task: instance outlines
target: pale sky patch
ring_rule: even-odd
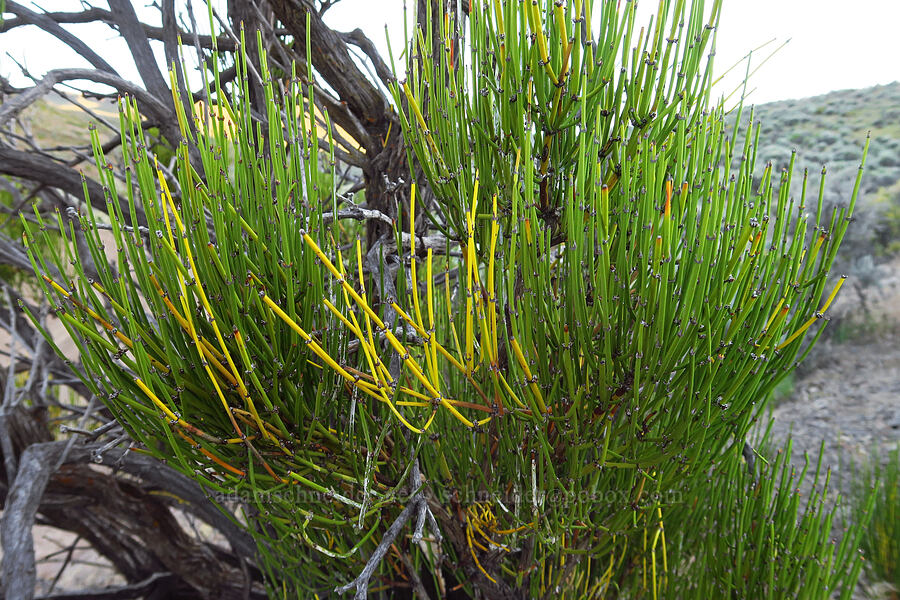
[[[725,0],[717,42],[716,71],[720,73],[743,57],[752,49],[774,40],[752,57],[754,67],[786,40],[791,40],[752,76],[750,86],[754,90],[747,100],[756,103],[813,96],[835,90],[866,87],[900,80],[900,0]],[[342,0],[326,13],[327,22],[336,29],[346,31],[359,27],[372,39],[387,61],[386,25],[390,33],[395,59],[399,60],[403,37],[404,5],[410,28],[413,22],[415,2],[399,0]],[[9,77],[16,86],[29,85],[9,55],[27,65],[33,75],[39,76],[51,68],[88,66],[83,60],[50,36],[31,26],[0,35],[0,74]],[[139,80],[124,43],[106,25],[65,25],[84,39],[127,78]],[[742,66],[735,70],[718,86],[717,93],[726,96],[741,80],[746,69]],[[43,0],[39,6],[50,11],[79,9],[79,3],[72,0]],[[639,23],[646,21],[659,5],[655,0],[643,0],[639,5]],[[141,17],[158,23],[158,12],[139,1]],[[208,27],[203,0],[195,0],[199,23]]]

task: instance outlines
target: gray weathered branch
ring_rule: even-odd
[[[104,187],[94,180],[87,178],[81,173],[60,163],[46,157],[0,145],[0,174],[10,175],[51,185],[79,199],[84,200],[84,184],[86,184],[91,204],[95,209],[106,212],[107,208]],[[125,215],[131,215],[127,199],[119,198],[119,207]],[[146,225],[146,218],[142,209],[139,205],[134,216],[139,223]]]
[[[57,463],[64,459],[65,464],[85,464],[98,459],[96,453],[97,445],[70,447],[66,441],[33,444],[27,447],[20,457],[18,473],[10,487],[3,516],[0,520],[0,537],[5,551],[0,567],[0,580],[7,599],[32,599],[36,576],[34,550],[31,529],[41,505],[47,485],[54,473]],[[210,524],[222,533],[239,556],[256,556],[256,545],[247,533],[211,503],[203,489],[194,481],[166,467],[150,457],[129,452],[116,447],[98,456],[102,463],[129,473],[179,499],[179,506]],[[205,582],[206,574],[194,573],[198,583]],[[195,558],[200,565],[205,560],[201,555]],[[232,581],[221,584],[231,586]],[[181,577],[185,576],[182,566]]]
[[[278,18],[296,39],[298,48],[305,48],[307,40],[307,14],[310,21],[309,33],[312,56],[306,58],[337,93],[342,103],[346,103],[346,109],[335,111],[332,116],[337,123],[353,135],[371,157],[377,154],[382,150],[380,141],[372,135],[372,129],[367,127],[365,136],[357,139],[353,120],[347,118],[348,113],[363,123],[386,124],[389,119],[390,108],[387,98],[360,70],[339,33],[331,29],[324,23],[310,0],[271,0],[270,4]]]
[[[147,597],[162,584],[174,579],[173,574],[166,572],[158,572],[137,583],[116,587],[84,590],[76,592],[61,593],[37,597],[35,600],[126,600]]]
[[[92,50],[88,44],[70,32],[61,27],[55,20],[46,14],[37,13],[32,11],[12,0],[5,0],[5,11],[15,14],[22,22],[34,25],[51,34],[71,48],[96,68],[114,75],[118,74],[116,70],[107,62]]]

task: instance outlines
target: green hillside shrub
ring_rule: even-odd
[[[870,583],[884,582],[892,586],[894,598],[900,591],[900,445],[888,453],[886,457],[874,455],[869,462],[861,465],[850,465],[851,481],[851,499],[849,519],[855,523],[868,523],[862,533],[860,546],[865,558],[865,567]]]
[[[900,252],[900,179],[891,185],[879,190],[873,199],[873,208],[878,214],[877,224],[873,228],[873,234],[876,254],[884,256],[891,256]]]
[[[680,538],[671,545],[686,558],[675,563],[683,566],[670,575],[671,585],[665,598],[810,598],[848,597],[864,563],[858,556],[863,528],[874,524],[864,506],[873,499],[870,490],[860,490],[856,498],[861,504],[852,525],[839,541],[835,539],[832,525],[845,503],[831,490],[831,471],[823,466],[821,448],[816,462],[812,463],[807,455],[805,464],[794,466],[789,463],[792,443],[789,439],[784,449],[771,450],[765,435],[758,443],[770,460],[761,461],[759,473],[749,473],[736,460],[716,466],[707,480],[689,492],[685,506],[691,507],[678,517]],[[728,490],[710,502],[707,497],[710,487]],[[808,495],[800,491],[804,487],[810,490]]]
[[[90,204],[80,221],[91,256],[76,254],[73,244],[49,252],[66,280],[52,279],[40,252],[31,254],[45,292],[81,352],[86,382],[146,451],[200,481],[223,507],[238,506],[259,545],[258,563],[269,575],[272,598],[326,596],[338,585],[360,596],[417,584],[437,597],[526,598],[645,597],[820,597],[826,588],[849,596],[860,565],[852,548],[835,551],[821,541],[832,514],[816,509],[799,514],[782,459],[767,468],[744,442],[776,385],[796,367],[803,341],[821,334],[823,318],[844,280],[830,272],[854,209],[859,176],[848,205],[825,212],[815,178],[757,163],[759,130],[740,108],[730,127],[723,106],[710,101],[713,45],[721,1],[666,2],[651,26],[640,28],[631,2],[496,2],[472,2],[463,45],[450,18],[415,32],[404,74],[391,88],[408,150],[410,174],[423,173],[389,238],[363,240],[339,218],[360,209],[318,185],[332,164],[316,150],[317,128],[303,96],[289,82],[280,94],[262,61],[268,110],[264,124],[252,122],[244,88],[213,85],[209,95],[227,113],[194,136],[180,114],[185,143],[176,149],[175,180],[164,176],[147,150],[136,108],[121,101],[123,148],[130,185],[119,193],[110,173],[100,169],[112,200],[122,192],[146,210],[147,228],[125,220],[114,200],[108,204],[115,245],[104,249]],[[27,226],[29,248],[45,246],[45,232]],[[97,164],[106,164],[95,135]]]

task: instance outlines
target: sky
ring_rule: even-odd
[[[768,44],[753,54],[752,69],[784,42],[789,41],[753,75],[750,86],[754,90],[747,100],[755,104],[778,100],[803,98],[841,89],[868,87],[900,80],[900,0],[724,0],[717,44],[716,71],[720,74],[747,55],[750,50]],[[63,47],[54,39],[28,26],[0,36],[0,74],[10,78],[15,85],[27,85],[13,59],[26,65],[34,75],[40,75],[52,68],[66,66],[88,66],[77,55]],[[326,13],[326,21],[335,29],[347,31],[360,27],[386,56],[385,25],[390,32],[392,43],[399,47],[403,34],[404,0],[341,0]],[[73,26],[69,29],[85,39],[127,77],[138,79],[124,44],[105,26]],[[717,90],[720,95],[728,95],[741,80],[746,67],[740,66],[721,82]],[[45,10],[78,10],[78,3],[72,0],[41,0],[38,4]],[[646,22],[657,8],[656,0],[641,0],[639,4],[638,22]],[[145,7],[151,3],[140,0],[134,4],[148,20],[158,19],[155,9]],[[408,19],[413,20],[414,0],[409,1]],[[195,0],[193,4],[203,6],[202,0]],[[34,4],[19,0],[33,8]]]

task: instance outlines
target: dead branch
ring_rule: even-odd
[[[249,535],[209,501],[207,494],[196,482],[162,465],[154,459],[116,447],[98,456],[101,463],[138,479],[133,483],[113,473],[106,474],[89,466],[98,459],[97,444],[69,446],[67,441],[30,444],[20,456],[18,473],[8,492],[3,516],[0,520],[0,535],[5,551],[0,570],[6,598],[32,599],[35,582],[34,551],[31,530],[39,511],[58,527],[75,531],[111,560],[129,581],[136,581],[163,570],[176,576],[180,586],[208,598],[242,598],[244,587],[235,556],[255,557],[256,547]],[[210,524],[223,534],[232,546],[233,554],[225,554],[186,535],[166,506],[164,498],[176,499],[177,506]],[[57,471],[56,466],[61,460],[66,466]]]
[[[332,117],[342,127],[353,134],[354,124],[348,117],[348,113],[353,114],[361,122],[386,127],[390,112],[388,100],[368,78],[362,73],[352,57],[340,35],[325,24],[309,0],[271,0],[271,5],[277,17],[297,40],[296,47],[305,49],[307,41],[307,14],[310,20],[309,39],[312,55],[306,59],[311,60],[316,69],[337,93],[342,103],[346,103],[346,109],[335,111]],[[357,140],[371,157],[381,152],[381,143],[372,128],[367,127],[365,136]]]
[[[172,585],[174,578],[171,573],[164,572],[154,574],[139,582],[132,584],[110,588],[84,590],[77,592],[55,594],[37,597],[36,600],[125,600],[148,596],[162,585]]]
[[[82,11],[72,12],[55,12],[33,13],[42,19],[42,23],[71,24],[80,24],[98,22],[107,23],[111,27],[115,27],[115,20],[110,11],[99,7],[91,6]],[[198,34],[197,39],[201,47],[205,49],[211,49],[215,46],[221,51],[233,52],[235,48],[234,42],[225,36],[217,36],[214,41],[213,36]],[[31,15],[9,19],[0,24],[0,34],[22,26],[33,24]],[[165,35],[164,28],[142,23],[142,27],[147,37],[154,40],[163,40]],[[185,39],[194,35],[192,32],[177,28],[177,34]],[[7,2],[9,13],[18,14],[10,8],[11,2]],[[276,32],[280,35],[285,35],[285,30]]]
[[[370,39],[364,33],[361,29],[358,28],[350,32],[339,34],[342,39],[349,44],[357,46],[372,62],[378,77],[385,86],[389,86],[394,79],[393,73],[388,67]]]
[[[79,199],[84,199],[84,184],[87,188],[90,202],[93,207],[104,212],[107,210],[105,189],[95,180],[86,178],[83,174],[46,157],[0,145],[0,173],[34,181],[45,182]],[[146,225],[146,219],[142,207],[136,207],[135,218],[139,224]],[[119,207],[126,216],[131,214],[127,201],[120,198]]]
[[[11,0],[7,0],[5,4],[5,11],[13,13],[20,19],[22,24],[31,24],[36,26],[56,37],[71,48],[96,68],[114,75],[118,72],[107,62],[93,51],[85,42],[70,32],[61,27],[59,23],[47,15],[34,12]]]

